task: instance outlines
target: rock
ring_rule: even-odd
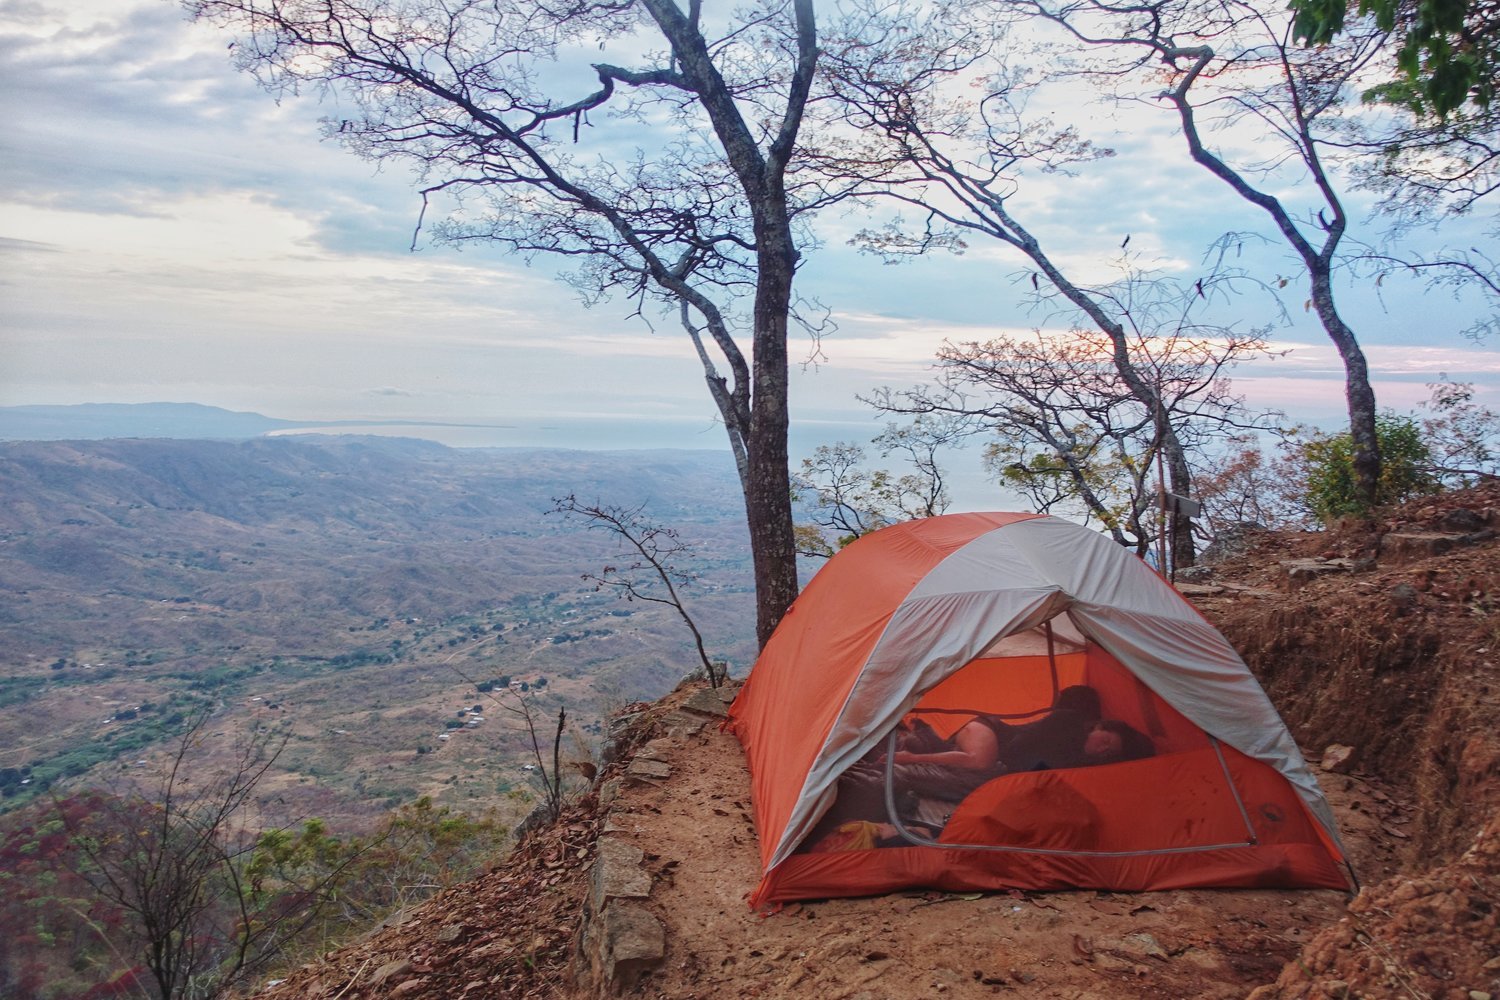
[[[1350,770],[1351,762],[1355,752],[1353,747],[1341,744],[1330,744],[1324,751],[1320,763],[1321,769],[1333,773],[1346,773]]]
[[[1267,530],[1262,525],[1252,522],[1243,522],[1226,526],[1218,531],[1214,539],[1199,555],[1200,563],[1206,566],[1212,566],[1234,560],[1243,556],[1249,551],[1257,535]]]
[[[1188,598],[1214,596],[1224,593],[1225,589],[1222,585],[1187,583],[1178,582],[1175,587],[1181,595]]]
[[[1123,950],[1134,955],[1148,957],[1163,961],[1167,961],[1169,957],[1166,951],[1153,935],[1144,932],[1127,934],[1122,940]]]
[[[1354,568],[1353,560],[1347,559],[1324,560],[1320,559],[1301,559],[1297,560],[1284,561],[1279,564],[1284,576],[1285,589],[1296,590],[1315,579],[1326,575],[1349,572]]]
[[[1129,959],[1103,951],[1092,954],[1090,959],[1096,968],[1108,972],[1126,972],[1134,974],[1136,967],[1136,963]]]
[[[617,901],[610,904],[602,914],[599,935],[598,974],[602,985],[617,991],[631,990],[641,978],[662,962],[665,956],[665,930],[660,921],[642,905],[624,901]]]
[[[626,771],[627,776],[637,779],[656,780],[664,780],[670,776],[671,772],[670,766],[664,762],[636,757],[631,762]]]
[[[1464,508],[1455,508],[1444,513],[1437,525],[1444,531],[1459,533],[1469,533],[1478,531],[1486,526],[1486,518],[1478,512]]]
[[[442,927],[437,933],[436,938],[438,942],[447,944],[452,943],[460,939],[465,934],[465,927],[459,923]]]
[[[671,711],[661,719],[662,725],[669,737],[680,740],[682,737],[698,735],[708,721],[703,716],[679,709]]]
[[[605,837],[598,840],[598,854],[592,869],[590,904],[595,912],[602,912],[610,900],[622,898],[636,899],[649,897],[651,889],[651,878],[640,866],[645,853],[638,847],[615,838]]]
[[[1350,988],[1349,984],[1342,980],[1327,980],[1321,984],[1321,988],[1325,996],[1343,999],[1349,996]]]
[[[1402,582],[1390,588],[1387,595],[1392,614],[1397,617],[1403,617],[1416,609],[1418,597],[1416,587],[1408,582]]]
[[[390,980],[403,976],[411,970],[411,962],[405,959],[397,959],[385,964],[375,971],[371,980],[372,984],[377,985],[383,984]]]
[[[517,843],[521,842],[541,830],[545,829],[550,825],[554,817],[546,802],[540,802],[515,827],[513,835]]]
[[[637,712],[623,714],[613,717],[608,724],[608,731],[610,738],[618,740],[623,739],[635,723],[644,717],[644,713]]]
[[[716,717],[725,717],[727,713],[725,702],[721,696],[721,689],[703,688],[693,693],[681,706],[686,710]]]
[[[665,738],[659,738],[650,741],[639,750],[635,759],[640,760],[663,761],[673,748],[673,740]]]
[[[1175,582],[1194,583],[1203,583],[1211,579],[1214,575],[1214,567],[1202,565],[1196,565],[1177,570],[1174,578]]]
[[[1455,535],[1432,532],[1392,532],[1381,539],[1381,561],[1388,565],[1403,565],[1445,553],[1454,547]]]
[[[393,988],[390,993],[392,997],[404,995],[420,989],[425,986],[426,980],[419,978],[405,981]]]

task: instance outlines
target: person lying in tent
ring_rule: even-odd
[[[1149,757],[1155,752],[1150,738],[1122,721],[1101,719],[1097,692],[1083,684],[1064,689],[1047,717],[1017,726],[992,715],[976,715],[945,742],[913,715],[903,720],[891,766],[893,797],[898,813],[935,834],[955,805],[987,781],[1008,773],[1100,765]],[[840,778],[836,803],[818,829],[827,836],[850,821],[862,821],[880,826],[877,842],[895,835],[887,820],[884,752],[851,768]],[[847,846],[821,849],[854,849]]]

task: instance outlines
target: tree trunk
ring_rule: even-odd
[[[763,648],[799,591],[788,448],[789,409],[788,394],[788,326],[796,253],[783,209],[779,217],[758,225],[759,268],[754,313],[753,384],[751,424],[748,446],[749,481],[746,490],[746,505],[755,575],[758,643]]]
[[[1161,460],[1165,463],[1169,488],[1173,494],[1184,497],[1191,497],[1192,475],[1180,440],[1168,421],[1166,424],[1160,445],[1161,449]],[[1169,565],[1173,571],[1195,565],[1196,561],[1195,545],[1190,518],[1178,513],[1174,507],[1170,509],[1167,526],[1170,556]]]
[[[698,96],[745,195],[753,219],[757,264],[754,310],[749,429],[745,443],[746,473],[743,483],[756,586],[757,640],[763,648],[798,592],[798,586],[787,434],[789,429],[787,340],[792,286],[798,255],[792,234],[784,176],[802,120],[817,60],[816,21],[812,0],[794,0],[797,52],[784,115],[774,140],[762,150],[717,67],[698,22],[699,5],[693,4],[689,17],[671,0],[647,0],[643,3],[671,45],[682,72]]]
[[[1312,302],[1325,330],[1339,352],[1346,371],[1346,397],[1353,448],[1353,468],[1358,496],[1366,510],[1372,510],[1376,504],[1381,473],[1381,460],[1376,426],[1377,404],[1369,379],[1367,362],[1355,336],[1338,314],[1333,298],[1330,273],[1326,267],[1312,272]]]

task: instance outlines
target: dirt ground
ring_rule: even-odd
[[[507,862],[474,882],[430,900],[392,925],[293,974],[265,994],[278,1000],[503,997],[579,1000],[599,994],[577,976],[580,923],[600,836],[639,847],[650,891],[641,904],[665,926],[665,959],[627,992],[633,996],[679,1000],[737,997],[897,1000],[919,997],[1246,997],[1275,1000],[1310,997],[1487,1000],[1500,996],[1500,683],[1500,546],[1500,486],[1411,506],[1377,528],[1252,539],[1246,552],[1201,577],[1192,598],[1244,653],[1297,736],[1335,811],[1346,850],[1364,888],[1356,898],[1335,891],[1193,890],[1146,893],[899,893],[882,897],[800,903],[766,914],[750,912],[744,899],[760,876],[743,753],[714,717],[683,710],[700,692],[688,687],[636,712],[623,753],[558,823],[527,838]],[[1289,584],[1283,564],[1297,559],[1324,563],[1308,583]],[[1347,759],[1322,770],[1325,749],[1337,743]]]
[[[657,881],[650,900],[668,928],[666,964],[643,985],[642,996],[694,1000],[731,996],[881,1000],[910,997],[989,997],[1001,994],[1047,997],[1244,997],[1254,986],[1272,982],[1316,932],[1342,916],[1347,895],[1330,891],[1180,891],[1132,894],[1100,892],[958,894],[907,892],[881,897],[792,904],[768,916],[750,912],[743,898],[759,878],[757,845],[748,812],[749,790],[742,755],[734,738],[710,724],[696,733],[654,742],[650,749],[673,769],[662,786],[630,788],[614,806],[611,836],[626,837],[646,851]],[[1389,789],[1362,776],[1335,775],[1325,782],[1356,868],[1372,881],[1395,873],[1393,850],[1383,829],[1398,828],[1408,817]]]

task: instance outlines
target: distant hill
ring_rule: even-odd
[[[569,719],[597,718],[600,705],[659,696],[696,665],[690,634],[668,609],[599,590],[584,574],[629,565],[615,536],[548,510],[557,496],[642,508],[656,523],[676,529],[692,548],[677,567],[695,577],[683,595],[697,613],[711,652],[742,672],[754,657],[753,577],[735,467],[728,453],[705,451],[580,452],[531,449],[455,449],[412,438],[301,434],[240,440],[117,439],[0,442],[0,729],[0,767],[31,767],[38,780],[0,791],[19,800],[50,781],[132,763],[170,729],[162,721],[193,704],[245,706],[224,716],[237,726],[274,701],[305,743],[285,763],[357,802],[410,800],[419,793],[488,798],[509,786],[492,775],[494,760],[517,752],[499,726],[433,754],[420,753],[459,707],[476,703],[476,682],[495,677],[547,678],[549,696],[567,703]],[[360,733],[364,756],[332,754],[321,733]],[[113,714],[153,704],[122,726]]]
[[[162,402],[143,404],[106,404],[46,405],[0,407],[0,440],[92,440],[108,438],[157,438],[240,439],[257,437],[276,430],[310,426],[307,422],[295,422],[268,417],[254,412],[234,411],[199,404]]]
[[[279,419],[248,411],[235,411],[194,403],[157,402],[142,404],[111,404],[39,405],[0,407],[0,440],[22,441],[97,440],[115,438],[159,438],[236,440],[260,437],[277,431],[367,427],[388,425],[391,421],[357,420],[310,421]],[[399,422],[408,427],[464,427],[477,425],[405,420]]]

